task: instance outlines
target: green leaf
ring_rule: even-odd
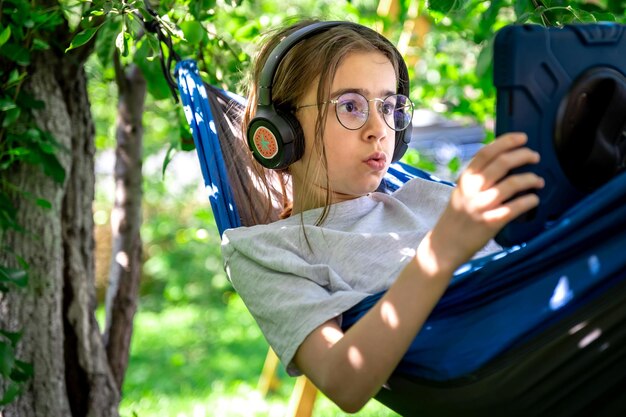
[[[205,35],[205,31],[201,24],[195,20],[193,21],[187,21],[183,22],[179,25],[184,34],[186,40],[192,45],[196,45],[200,44],[202,40]]]
[[[10,26],[7,26],[0,34],[0,47],[6,43],[9,39],[11,34],[11,31]]]
[[[0,230],[4,230],[13,229],[17,230],[19,227],[15,219],[17,211],[11,200],[8,196],[6,192],[0,190]]]
[[[260,34],[261,30],[257,21],[251,21],[247,23],[242,25],[234,34],[234,38],[239,41],[247,41],[256,37]]]
[[[189,9],[190,13],[197,19],[195,20],[202,21],[207,20],[211,9],[214,9],[216,5],[216,0],[197,0],[199,1],[190,2]]]
[[[24,66],[28,66],[30,63],[30,51],[26,48],[19,44],[10,42],[5,44],[4,44],[0,50],[1,54],[19,65]]]
[[[571,7],[572,6],[568,7],[572,12],[578,22],[585,23],[594,23],[597,21],[595,16],[591,13],[581,9],[573,11]]]
[[[22,336],[22,332],[11,332],[4,330],[0,329],[0,334],[2,335],[9,340],[12,345],[12,346],[16,346]]]
[[[0,266],[0,282],[7,283],[11,283],[18,286],[22,288],[26,286],[28,278],[27,272],[23,269],[4,267],[6,266]]]
[[[48,210],[52,208],[52,204],[47,200],[38,198],[36,201],[36,203],[38,206]]]
[[[4,112],[11,109],[16,108],[16,103],[12,100],[11,99],[6,97],[2,97],[1,99],[0,97],[0,111]]]
[[[27,381],[31,377],[33,376],[33,366],[30,364],[17,359],[16,358],[10,377],[14,381],[19,383]]]
[[[65,170],[58,160],[55,155],[42,153],[40,156],[43,167],[44,173],[50,177],[59,184],[63,183],[66,175]]]
[[[449,169],[451,173],[455,173],[455,174],[459,172],[461,166],[461,162],[459,157],[455,155],[448,163],[448,169]]]
[[[598,22],[616,22],[616,17],[612,13],[604,12],[593,12],[594,17],[595,17]]]
[[[478,56],[476,66],[476,74],[479,79],[485,76],[488,76],[489,71],[492,67],[493,47],[493,36],[481,50]]]
[[[115,47],[115,43],[116,37],[121,27],[121,23],[120,19],[111,19],[104,24],[101,29],[96,40],[96,45],[95,47],[97,56],[104,67],[108,66],[111,61]]]
[[[526,21],[533,11],[532,2],[524,0],[513,0],[514,5],[514,9],[517,21],[521,23]]]
[[[36,37],[33,41],[33,49],[38,50],[46,50],[50,49],[50,45],[45,41],[41,39],[37,38]]]
[[[24,109],[42,109],[46,106],[43,101],[37,99],[33,96],[24,90],[20,90],[19,94],[16,101],[18,106]]]
[[[5,84],[5,88],[8,89],[15,86],[19,84],[25,79],[27,75],[26,71],[21,72],[16,68],[14,69],[13,69],[9,75],[9,79],[8,80]]]
[[[482,14],[478,28],[477,32],[478,38],[476,39],[479,43],[485,38],[491,35],[500,10],[504,5],[504,0],[492,0],[487,10]]]
[[[117,36],[115,44],[118,49],[123,57],[127,57],[130,51],[129,44],[132,38],[130,34],[126,30],[122,30]]]
[[[137,9],[142,16],[144,22],[150,22],[155,18],[144,8],[146,7],[138,6]]]
[[[8,386],[2,398],[0,398],[0,406],[5,405],[10,403],[20,394],[21,390],[19,385],[15,383],[11,382]]]
[[[129,55],[130,51],[130,44],[132,40],[132,37],[130,33],[128,32],[124,32],[124,50],[122,55],[125,57],[126,57]]]
[[[167,151],[165,157],[163,161],[162,170],[162,176],[165,177],[165,174],[167,167],[175,154],[177,150],[177,146],[174,144],[170,144],[170,146]]]
[[[38,144],[39,148],[43,153],[50,154],[55,154],[55,153],[57,149],[54,145],[54,144],[46,142],[42,142]],[[35,129],[29,129],[29,132],[31,132]],[[39,133],[38,131],[35,132]]]
[[[452,11],[461,9],[465,4],[468,0],[431,0],[428,5],[429,10],[436,11],[445,14],[447,14]]]
[[[78,33],[73,39],[69,47],[64,51],[67,52],[73,49],[77,48],[85,44],[90,41],[93,36],[95,35],[102,25],[86,29]]]
[[[4,120],[2,122],[2,127],[6,128],[12,125],[19,117],[21,113],[21,109],[19,107],[15,107],[6,111]]]
[[[159,60],[135,60],[134,62],[140,67],[146,80],[149,93],[157,100],[171,98],[171,92],[162,70],[161,65]]]
[[[9,376],[15,360],[15,355],[13,346],[6,342],[0,341],[0,375],[7,377]]]

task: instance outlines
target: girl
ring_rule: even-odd
[[[333,24],[299,38],[278,60],[269,86],[259,85],[283,43],[294,41],[289,35],[312,24],[304,21],[274,34],[265,45],[257,59],[243,125],[258,161],[266,150],[273,159],[283,133],[272,133],[270,127],[258,124],[275,116],[265,116],[269,95],[272,109],[291,118],[295,133],[293,159],[278,165],[290,178],[293,190],[291,216],[273,223],[229,230],[224,235],[223,252],[227,274],[290,374],[305,373],[317,387],[346,412],[357,412],[386,382],[446,288],[456,268],[473,257],[496,249],[490,240],[509,221],[538,205],[538,197],[527,191],[543,187],[543,179],[532,173],[507,175],[511,169],[539,162],[539,155],[524,146],[526,139],[523,134],[506,134],[480,150],[460,178],[456,187],[414,178],[393,194],[376,192],[390,163],[401,156],[402,132],[410,128],[412,112],[405,66],[391,42],[372,30],[351,23]],[[368,296],[385,290],[385,294],[358,322],[344,332],[341,326],[342,314]]]

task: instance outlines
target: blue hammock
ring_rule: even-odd
[[[609,412],[626,409],[620,387],[626,386],[626,325],[626,184],[626,175],[615,178],[574,206],[537,238],[499,253],[467,263],[457,271],[448,289],[437,305],[388,384],[376,398],[403,415],[513,415],[568,415],[591,406],[596,413],[602,404],[609,404]],[[220,143],[220,123],[216,122],[230,106],[244,106],[243,98],[203,84],[193,60],[178,62],[177,73],[182,102],[193,135],[205,182],[219,231],[241,225]],[[440,181],[426,173],[401,163],[393,164],[384,182],[387,189],[393,190],[415,176]],[[344,314],[343,324],[346,329],[362,316],[382,294],[370,297]],[[572,380],[594,372],[595,366],[605,370],[589,381],[596,386],[588,389]]]

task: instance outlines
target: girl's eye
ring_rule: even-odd
[[[343,101],[338,104],[340,112],[351,113],[356,112],[360,110],[358,105],[356,102],[352,101]]]
[[[382,108],[382,113],[386,115],[391,115],[394,111],[394,105],[390,103],[383,103]]]

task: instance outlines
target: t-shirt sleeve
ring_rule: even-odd
[[[357,303],[367,295],[352,291],[330,291],[326,286],[332,279],[333,271],[323,264],[309,264],[298,252],[279,242],[267,242],[262,235],[242,235],[237,231],[238,236],[226,233],[222,245],[225,268],[228,277],[256,321],[268,342],[277,354],[291,375],[299,374],[292,361],[298,347],[311,332],[320,325],[334,318],[341,319],[341,314]]]

